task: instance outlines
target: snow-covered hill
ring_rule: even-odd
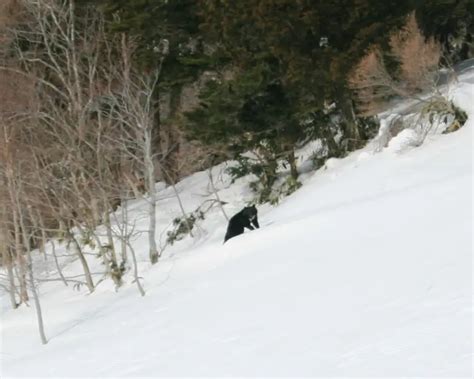
[[[218,207],[210,212],[194,239],[188,238],[166,249],[159,263],[153,266],[148,265],[146,235],[138,236],[134,243],[140,258],[140,273],[144,280],[146,296],[141,298],[129,276],[125,285],[116,293],[110,281],[102,282],[92,295],[67,288],[56,282],[42,284],[40,289],[49,344],[43,346],[38,342],[34,309],[25,307],[11,312],[3,298],[1,325],[1,376],[93,377],[220,376],[375,376],[472,377],[472,129],[474,125],[474,77],[466,74],[453,93],[456,103],[470,114],[467,124],[456,133],[430,136],[420,148],[402,148],[402,135],[387,148],[376,154],[374,143],[342,160],[330,160],[323,170],[302,174],[303,187],[276,207],[264,206],[259,208],[260,229],[235,238],[222,245],[226,222]],[[212,198],[205,172],[190,176],[178,185],[185,209],[192,212],[205,198]],[[240,209],[251,196],[244,179],[231,186],[227,177],[216,182],[221,199],[230,203],[224,208],[230,214]],[[158,230],[164,230],[180,211],[171,189],[160,189]],[[137,220],[137,230],[146,225],[144,201],[129,203],[130,214]],[[52,265],[38,262],[39,275],[54,277]],[[78,268],[74,261],[65,268],[68,275],[74,275]],[[93,257],[95,271],[103,271]],[[216,177],[221,167],[214,168]]]

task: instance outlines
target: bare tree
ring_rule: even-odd
[[[112,211],[128,200],[131,190],[136,197],[145,186],[147,193],[149,225],[148,236],[150,262],[156,263],[160,255],[156,242],[156,209],[157,195],[155,187],[158,157],[156,137],[160,134],[159,84],[162,63],[167,54],[167,41],[161,41],[159,48],[160,59],[157,68],[147,73],[135,68],[131,58],[134,51],[133,42],[123,35],[108,33],[105,19],[96,9],[72,0],[14,0],[16,9],[20,9],[21,22],[0,25],[0,64],[0,88],[3,78],[15,77],[28,84],[13,88],[9,80],[4,81],[5,92],[0,91],[0,182],[0,212],[8,216],[0,218],[0,233],[7,246],[1,247],[2,259],[8,275],[8,285],[12,306],[28,301],[29,290],[37,303],[38,319],[43,325],[37,294],[33,267],[35,246],[43,249],[50,237],[65,239],[68,253],[77,257],[83,268],[81,279],[72,279],[79,284],[85,283],[91,293],[96,285],[88,263],[87,249],[98,251],[106,267],[106,273],[119,287],[129,253],[132,254],[135,280],[142,294],[135,254],[129,240],[136,231],[129,225],[128,214],[122,209],[122,220],[117,221]],[[53,242],[53,258],[60,280],[66,285],[72,280],[63,275]],[[116,223],[126,227],[117,233]],[[116,245],[118,240],[121,248],[119,257]],[[23,101],[21,88],[27,95]]]
[[[123,37],[121,42],[121,65],[116,65],[117,69],[112,75],[122,84],[108,94],[110,105],[109,111],[105,113],[106,117],[114,121],[119,129],[114,142],[121,146],[121,156],[126,160],[132,160],[140,169],[143,174],[147,192],[149,226],[148,231],[149,257],[152,264],[156,263],[160,256],[156,241],[156,209],[157,195],[155,186],[158,154],[155,147],[155,140],[160,128],[159,99],[159,86],[162,64],[168,52],[168,46],[167,41],[161,41],[159,48],[161,58],[156,68],[148,73],[141,73],[130,61],[135,48],[133,41]]]
[[[69,230],[75,223],[74,213],[91,214],[85,209],[95,202],[88,187],[97,171],[91,164],[91,157],[93,135],[87,122],[87,104],[96,94],[95,82],[98,78],[100,47],[102,42],[103,28],[100,17],[86,12],[79,32],[76,28],[75,1],[51,1],[17,0],[17,5],[21,8],[22,22],[12,26],[3,34],[8,41],[8,54],[2,54],[0,78],[7,73],[10,78],[19,78],[26,92],[26,96],[9,81],[1,82],[8,87],[2,94],[2,126],[0,168],[4,168],[3,177],[7,190],[3,199],[12,216],[5,233],[13,235],[12,244],[17,263],[15,269],[19,273],[20,301],[26,301],[28,297],[26,282],[26,259],[30,253],[30,239],[38,242],[37,233],[41,236],[39,246],[44,245],[47,237],[57,222],[69,238],[84,268],[84,273],[90,292],[95,289],[87,262],[76,239]],[[26,230],[20,226],[26,216],[36,231]],[[26,42],[35,48],[25,52],[21,45]],[[33,99],[33,106],[29,105],[25,99]],[[11,253],[7,252],[6,261]],[[55,256],[56,266],[60,269]],[[23,157],[18,151],[24,151]]]

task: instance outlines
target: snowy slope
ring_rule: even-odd
[[[38,341],[34,310],[26,307],[10,312],[3,303],[1,325],[1,376],[95,377],[142,376],[419,376],[472,377],[472,129],[474,125],[474,77],[467,74],[453,92],[456,102],[470,113],[467,125],[456,133],[432,136],[419,148],[400,151],[392,147],[375,154],[372,144],[345,159],[329,161],[325,170],[303,174],[304,186],[277,207],[259,207],[261,229],[237,237],[222,245],[226,224],[218,208],[208,215],[196,240],[187,239],[165,250],[161,261],[151,268],[146,261],[146,236],[138,237],[134,243],[141,258],[140,270],[147,293],[142,299],[131,280],[116,293],[109,282],[102,283],[93,295],[61,287],[59,283],[42,284],[41,292],[49,344],[43,347]],[[208,194],[206,173],[196,173],[178,185],[186,211],[192,211]],[[251,197],[244,179],[232,186],[225,180],[218,182],[220,198],[231,203],[225,208],[231,215]],[[170,189],[162,189],[158,210],[161,231],[180,210]],[[129,206],[139,228],[145,226],[143,201],[134,201]],[[68,266],[69,275],[78,270],[74,263]]]

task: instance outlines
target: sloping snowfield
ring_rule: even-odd
[[[469,113],[468,124],[453,134],[430,136],[422,147],[397,149],[397,140],[377,154],[372,144],[342,160],[330,160],[326,169],[302,174],[304,186],[276,207],[264,206],[259,208],[260,229],[235,238],[222,245],[227,222],[218,208],[209,213],[195,239],[188,238],[166,249],[159,263],[152,267],[147,263],[146,235],[138,237],[135,242],[146,293],[141,298],[131,278],[116,293],[110,281],[103,282],[91,296],[83,289],[76,291],[54,282],[40,285],[48,342],[44,347],[39,343],[33,306],[11,311],[3,298],[1,325],[1,377],[96,377],[221,376],[472,377],[472,129],[474,125],[474,79],[472,75],[464,78],[454,92],[455,102]],[[205,198],[210,198],[206,173],[196,173],[178,185],[186,211],[193,211]],[[230,215],[239,210],[251,196],[243,179],[232,185],[225,179],[217,183],[221,199],[230,203],[224,207]],[[163,230],[180,211],[170,189],[162,189],[158,206],[159,230]],[[145,227],[143,200],[129,203],[130,214],[137,218],[138,228]],[[66,272],[70,276],[78,269],[76,261],[67,267]],[[41,268],[46,276],[51,262]],[[95,262],[94,271],[101,271]]]

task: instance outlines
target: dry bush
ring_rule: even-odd
[[[407,22],[401,30],[391,35],[389,44],[394,57],[400,64],[400,69],[399,80],[404,83],[408,92],[416,93],[432,85],[436,80],[436,76],[442,52],[441,44],[431,37],[427,39],[422,33],[417,23],[414,12],[408,16]]]
[[[386,70],[380,50],[376,47],[372,47],[366,55],[364,56],[348,78],[350,87],[356,93],[358,106],[358,114],[362,116],[370,116],[379,113],[385,105],[388,98],[394,94],[395,85],[392,78]]]
[[[402,121],[401,128],[412,128],[420,135],[416,145],[421,145],[429,133],[436,131],[442,119],[447,124],[447,131],[455,130],[462,126],[466,119],[465,114],[454,106],[440,91],[437,87],[438,81],[438,70],[442,52],[441,44],[432,38],[426,39],[417,24],[414,14],[410,14],[407,18],[405,25],[398,31],[391,34],[389,41],[390,49],[388,56],[398,62],[398,69],[394,73],[388,71],[383,55],[378,47],[373,46],[361,60],[348,77],[349,86],[355,92],[358,112],[360,115],[369,116],[379,113],[389,106],[389,101],[394,98],[411,99],[416,99],[420,108],[413,111],[413,117]],[[429,95],[420,96],[423,92]]]
[[[356,93],[357,110],[360,115],[369,116],[377,114],[387,106],[387,102],[394,96],[405,98],[416,97],[420,92],[435,89],[437,71],[442,52],[441,45],[432,38],[426,39],[419,28],[413,13],[408,16],[404,27],[390,36],[390,55],[399,65],[398,73],[391,75],[388,71],[381,52],[377,46],[372,46],[348,76],[349,87]]]

